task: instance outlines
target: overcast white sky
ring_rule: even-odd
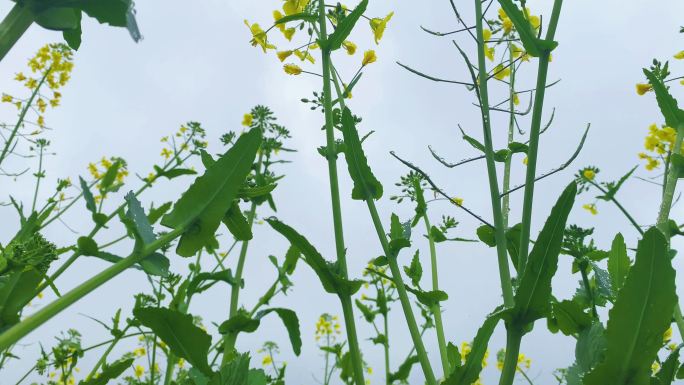
[[[305,234],[330,260],[334,254],[326,162],[315,151],[324,141],[321,116],[298,101],[321,87],[319,78],[286,76],[275,56],[251,47],[243,18],[267,25],[280,1],[210,0],[191,2],[172,1],[137,3],[139,25],[145,39],[136,46],[124,30],[102,27],[87,19],[84,23],[84,43],[76,55],[73,79],[64,92],[63,106],[46,116],[47,124],[56,130],[48,135],[57,154],[47,162],[48,180],[85,175],[87,162],[114,155],[127,158],[131,172],[145,175],[160,158],[160,139],[191,119],[204,124],[212,151],[220,151],[219,136],[228,129],[239,130],[242,114],[257,104],[268,105],[292,133],[293,163],[282,168],[288,175],[277,190],[278,216]],[[667,58],[684,47],[679,28],[684,22],[684,4],[680,1],[577,0],[565,2],[549,78],[563,80],[547,92],[547,116],[557,106],[555,125],[541,140],[540,172],[563,163],[573,151],[587,122],[593,126],[581,156],[569,169],[538,185],[532,236],[536,234],[556,198],[578,168],[591,164],[599,166],[605,180],[616,179],[637,164],[647,126],[661,121],[653,96],[637,97],[633,85],[642,80],[641,69],[655,58]],[[387,154],[391,149],[424,167],[438,184],[487,218],[491,218],[484,165],[475,163],[451,171],[440,166],[429,156],[428,144],[452,161],[474,155],[473,149],[459,139],[458,122],[474,137],[482,137],[478,112],[471,104],[474,96],[461,86],[432,83],[397,67],[395,60],[447,79],[468,80],[464,65],[449,39],[426,35],[418,26],[443,31],[454,29],[457,25],[447,0],[423,2],[371,1],[369,15],[380,16],[396,11],[378,48],[365,27],[352,37],[361,50],[376,48],[379,61],[369,66],[350,103],[356,114],[364,118],[361,131],[377,131],[365,144],[371,167],[385,186],[386,196],[378,205],[384,220],[394,211],[406,219],[413,211],[411,204],[398,207],[386,198],[398,192],[393,185],[407,170]],[[484,245],[440,244],[438,248],[442,286],[451,298],[444,305],[446,337],[454,343],[471,340],[487,313],[501,302],[495,253]],[[278,342],[288,366],[288,384],[314,384],[313,376],[320,377],[323,362],[313,340],[314,324],[321,313],[341,314],[337,299],[323,292],[314,274],[302,263],[294,277],[295,286],[287,298],[278,298],[273,305],[295,308],[299,316],[305,345],[301,357],[295,359],[280,322],[268,319],[256,333],[239,337],[239,349],[255,351],[269,338]],[[21,341],[28,346],[18,351],[24,358],[37,357],[38,342],[50,347],[57,332],[74,326],[83,332],[85,346],[107,338],[101,327],[80,314],[108,320],[119,306],[130,310],[132,294],[149,289],[143,274],[131,271],[116,278]],[[367,261],[381,253],[365,205],[349,199],[351,188],[343,161],[340,165],[344,219],[351,275],[359,277]],[[532,376],[540,384],[552,383],[551,371],[572,364],[574,340],[547,333],[541,320],[535,331],[524,339],[522,351],[533,359]],[[283,256],[288,244],[266,226],[258,226],[247,264],[243,304],[252,305],[274,278],[267,255]],[[619,230],[634,248],[637,234],[612,206],[601,204],[596,217],[579,208],[592,196],[579,197],[570,222],[595,227],[598,247],[606,248]],[[15,91],[12,76],[43,43],[61,40],[59,34],[32,27],[0,65],[0,91]],[[654,222],[659,198],[657,187],[632,178],[618,197],[644,225]],[[228,310],[227,289],[219,286],[196,300],[190,310],[210,323],[224,321]],[[395,306],[390,333],[395,369],[411,345],[399,306]],[[364,341],[365,360],[375,369],[371,382],[381,384],[383,375],[381,349],[364,340],[373,336],[370,327],[359,320],[359,338]],[[99,261],[81,260],[57,283],[63,291],[107,266]],[[569,274],[570,259],[562,256],[553,291],[558,298],[570,298],[580,277]],[[165,182],[141,198],[144,205],[176,199],[190,180]],[[462,223],[457,235],[472,238],[478,223],[442,202],[431,206],[434,223],[441,214],[453,215]],[[496,382],[495,353],[506,342],[500,326],[490,344],[490,365],[484,373],[485,384]],[[33,180],[24,177],[16,181],[5,180],[4,202],[9,193],[28,201]],[[15,361],[3,375],[0,384],[11,384],[33,363],[29,360]],[[67,245],[77,237],[58,223],[45,234],[58,245]],[[15,231],[16,217],[10,208],[3,208],[2,243]],[[87,231],[91,226],[80,208],[67,221],[77,231]],[[494,136],[500,147],[506,136],[505,116],[494,116]],[[360,59],[359,53],[353,60],[341,56],[339,68],[350,77]],[[518,222],[522,193],[512,194],[512,223]],[[425,339],[436,368],[438,361],[435,338],[430,332]],[[551,1],[527,1],[534,11],[548,11]],[[13,121],[15,110],[0,105],[0,120]],[[515,163],[514,184],[522,182],[524,167],[518,158]],[[185,271],[188,260],[172,257],[173,271]],[[471,2],[457,2],[466,18],[472,20]],[[522,80],[529,87],[535,65],[528,65]],[[410,383],[421,384],[419,366],[415,367]],[[81,366],[87,372],[97,357],[90,355]],[[681,220],[682,208],[678,204],[672,214]],[[4,14],[12,3],[4,1],[0,11]],[[103,242],[119,236],[111,233],[100,238]],[[682,96],[681,86],[674,85],[674,94]],[[650,176],[641,166],[637,175]],[[117,249],[124,254],[130,244]],[[420,239],[413,246],[426,247]],[[409,263],[408,251],[401,262]]]

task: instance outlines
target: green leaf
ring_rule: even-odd
[[[93,214],[97,214],[97,209],[94,197],[86,181],[81,177],[79,177],[80,184],[83,196],[86,204],[86,208]]]
[[[462,364],[462,360],[461,355],[457,346],[450,342],[449,341],[446,348],[447,354],[447,358],[449,362],[451,368],[453,368],[452,371],[461,366]]]
[[[404,288],[409,292],[415,295],[417,300],[421,303],[429,307],[437,306],[440,302],[448,300],[448,295],[446,292],[439,290],[425,291],[417,289],[412,288],[408,285]]]
[[[520,249],[520,245],[522,224],[519,223],[506,230],[505,235],[507,240],[506,247],[513,265],[517,272],[518,266],[518,260]]]
[[[662,365],[656,376],[660,381],[660,385],[671,385],[674,380],[678,370],[679,365],[679,361],[680,351],[682,346],[681,344],[672,351]]]
[[[293,229],[275,218],[270,218],[266,220],[272,228],[282,235],[294,246],[295,246],[304,257],[304,261],[312,268],[319,278],[325,291],[329,293],[341,295],[353,295],[359,290],[364,281],[356,280],[349,280],[342,277],[337,266],[326,261],[322,256],[309,241]]]
[[[620,178],[617,183],[611,183],[607,185],[607,190],[606,194],[595,197],[602,200],[609,201],[613,199],[626,180],[628,180],[631,176],[638,166],[634,166],[630,171]]]
[[[185,257],[192,256],[203,247],[211,242],[215,232],[243,184],[252,167],[256,154],[261,142],[261,133],[258,128],[254,128],[239,138],[231,149],[229,150],[200,176],[194,182],[175,204],[173,210],[162,218],[161,224],[167,227],[184,230],[177,247],[176,253]]]
[[[149,212],[147,216],[148,220],[149,223],[152,224],[156,223],[171,207],[172,206],[172,202],[167,202],[156,208],[150,208]]]
[[[147,307],[148,308],[137,308],[133,310],[134,316],[145,326],[151,329],[161,340],[165,342],[171,351],[178,357],[183,358],[192,365],[206,375],[211,375],[212,371],[208,363],[207,358],[211,344],[211,336],[194,324],[193,319],[191,315],[168,309]]]
[[[164,177],[170,180],[184,175],[194,175],[198,173],[191,169],[176,168],[165,170],[160,167],[155,165],[154,168],[158,175],[158,177]]]
[[[423,271],[421,263],[419,257],[419,250],[416,250],[411,262],[410,266],[404,266],[404,271],[411,280],[414,286],[419,287],[419,284],[422,277]]]
[[[99,189],[106,192],[110,189],[116,180],[117,175],[120,168],[122,164],[121,161],[117,160],[108,168],[101,180]]]
[[[426,214],[427,210],[427,205],[425,200],[424,195],[423,189],[420,183],[420,179],[415,178],[412,182],[415,194],[416,205],[415,212],[415,216],[412,222],[412,226],[415,226],[422,217]]]
[[[644,235],[638,246],[635,263],[618,295],[614,306],[610,311],[606,331],[606,359],[585,377],[585,385],[603,385],[609,383],[614,385],[639,384],[649,384],[651,366],[662,344],[662,336],[669,326],[677,299],[675,292],[675,272],[668,254],[668,244],[663,234],[657,228],[651,228]]]
[[[140,203],[131,190],[125,197],[128,209],[125,216],[130,219],[134,227],[135,238],[140,240],[144,244],[148,244],[155,241],[156,237],[148,219]]]
[[[365,320],[370,323],[374,321],[376,314],[370,307],[366,305],[361,301],[357,299],[356,298],[355,303],[356,305],[363,315]]]
[[[367,159],[363,151],[355,125],[354,119],[349,109],[345,108],[342,114],[342,129],[345,145],[344,151],[350,175],[354,183],[352,194],[352,199],[359,200],[364,200],[373,199],[377,200],[381,198],[383,194],[383,188],[380,182],[376,179],[368,165]]]
[[[512,0],[498,0],[502,8],[515,26],[523,46],[530,56],[537,57],[541,56],[542,51],[551,52],[558,44],[557,42],[540,39],[536,37],[533,27],[524,15],[522,11],[514,4]]]
[[[128,369],[131,367],[135,359],[133,358],[123,358],[109,364],[104,364],[102,369],[100,373],[98,373],[97,377],[91,378],[87,380],[80,381],[78,385],[106,385],[112,380],[116,379]]]
[[[301,353],[302,342],[299,321],[296,313],[292,310],[284,308],[271,308],[259,312],[256,316],[259,320],[270,313],[276,313],[280,318],[286,328],[295,355],[299,356]]]
[[[559,255],[568,216],[573,206],[578,187],[573,180],[565,189],[558,199],[540,233],[529,256],[528,262],[520,280],[520,284],[515,296],[515,305],[513,311],[516,322],[522,325],[529,323],[546,316],[551,307],[551,281],[557,269]]]
[[[493,157],[496,162],[500,162],[502,163],[506,161],[511,153],[512,152],[508,149],[502,149],[495,152]]]
[[[553,315],[559,330],[564,334],[569,336],[574,335],[591,326],[592,322],[591,316],[585,313],[580,305],[573,301],[569,300],[565,300],[560,302],[553,302],[552,307]]]
[[[599,363],[604,359],[605,348],[606,344],[605,333],[603,326],[600,322],[595,322],[588,328],[586,328],[579,333],[575,350],[576,364],[576,371],[580,376],[594,368]]]
[[[225,282],[232,286],[241,286],[241,281],[239,284],[233,275],[230,269],[213,272],[203,272],[196,275],[189,283],[187,289],[188,295],[200,293],[208,289],[218,282]],[[204,282],[210,282],[207,284]]]
[[[237,355],[237,356],[222,366],[220,370],[212,377],[209,385],[250,385],[249,382],[250,371],[249,366],[250,358],[248,353]]]
[[[494,230],[491,226],[487,225],[482,225],[477,228],[476,233],[479,240],[489,246],[492,247],[496,246],[495,234]]]
[[[402,224],[397,215],[393,213],[391,216],[390,229],[390,237],[389,246],[391,257],[396,257],[401,249],[406,248],[411,246],[410,238],[410,232],[411,228],[409,223]]]
[[[302,12],[304,13],[298,13],[281,17],[281,18],[275,21],[276,25],[290,22],[295,21],[305,21],[311,23],[315,23],[317,20],[317,16],[308,13]]]
[[[464,133],[463,132],[462,136],[464,140],[468,143],[474,148],[484,153],[485,151],[485,146],[480,142],[474,138]]]
[[[250,199],[262,197],[266,196],[272,192],[277,186],[277,184],[270,184],[263,186],[249,187],[245,187],[239,190],[238,197],[244,199]]]
[[[443,242],[448,240],[447,238],[442,231],[435,226],[433,225],[430,230],[430,236],[433,241],[433,242],[438,243]]]
[[[82,255],[91,256],[96,256],[99,252],[99,247],[93,239],[89,237],[82,236],[77,239],[77,244],[79,251]]]
[[[241,211],[238,201],[233,201],[233,202],[230,208],[226,213],[222,220],[223,222],[236,240],[244,241],[251,240],[253,236],[250,224]]]
[[[399,367],[397,371],[389,374],[388,378],[391,383],[393,383],[397,381],[402,382],[406,382],[413,366],[415,364],[419,362],[419,359],[417,355],[412,355],[407,358]]]
[[[221,334],[236,333],[244,332],[247,333],[251,333],[257,330],[260,324],[260,319],[255,318],[251,318],[248,312],[243,309],[239,309],[237,314],[222,323],[219,327],[219,331]]]
[[[169,259],[160,253],[153,253],[140,261],[135,265],[131,266],[131,268],[144,271],[146,273],[153,276],[159,276],[164,277],[168,276],[170,264]],[[111,263],[116,263],[124,259],[124,258],[104,251],[100,251],[89,255]]]
[[[514,142],[510,142],[508,146],[509,150],[513,153],[524,153],[526,154],[528,150],[528,145],[524,144],[525,143]]]
[[[611,280],[608,272],[601,268],[595,263],[591,261],[591,266],[594,273],[594,280],[596,284],[598,294],[602,297],[606,299],[611,300],[614,298],[614,294],[612,290],[611,284]]]
[[[666,125],[675,129],[676,130],[684,121],[684,112],[678,106],[677,100],[671,95],[668,88],[661,79],[658,78],[655,73],[645,68],[643,71],[652,87],[655,94],[658,105],[665,120]]]
[[[31,269],[26,271],[15,271],[8,275],[4,275],[2,280],[0,280],[0,330],[4,330],[9,326],[19,323],[22,310],[34,298],[35,292],[45,275],[44,273],[35,269]]]
[[[80,16],[81,12],[80,10],[68,7],[52,7],[40,12],[34,14],[34,21],[40,26],[49,30],[63,31],[66,30],[72,30],[80,27]]]
[[[344,41],[349,36],[355,25],[366,9],[368,4],[368,0],[362,0],[351,13],[348,14],[343,20],[339,22],[334,32],[328,36],[326,43],[321,48],[326,48],[332,51],[339,49]]]
[[[500,319],[499,315],[495,313],[488,317],[478,331],[472,344],[472,349],[466,358],[465,365],[456,367],[448,377],[443,385],[469,385],[475,382],[479,377],[482,370],[482,362],[488,348],[489,341]]]

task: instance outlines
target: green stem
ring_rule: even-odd
[[[384,359],[385,373],[386,385],[391,385],[390,374],[390,364],[389,341],[389,337],[388,332],[389,334],[388,321],[388,314],[384,312],[383,317],[383,324],[385,339],[384,346]],[[384,291],[384,286],[383,289]]]
[[[171,382],[173,374],[173,370],[175,366],[176,358],[174,354],[170,352],[168,356],[167,357],[167,364],[165,372],[164,383],[164,385],[169,385]]]
[[[16,3],[0,24],[0,61],[1,61],[26,31],[33,22],[33,16],[28,6],[23,6]]]
[[[507,325],[507,339],[504,362],[502,373],[500,378],[499,385],[510,385],[513,383],[518,363],[518,359],[521,341],[523,333],[514,325]]]
[[[14,147],[12,144],[19,130],[22,125],[27,114],[35,98],[38,94],[48,75],[51,73],[52,67],[50,67],[45,72],[26,103],[23,107],[19,115],[18,119],[9,136],[0,154],[0,166],[10,153],[10,149]],[[0,61],[2,58],[2,52],[1,41],[0,44]],[[2,33],[1,29],[2,27],[0,23],[0,34]],[[18,7],[16,4],[12,11]]]
[[[535,182],[541,124],[546,87],[550,54],[551,50],[542,50],[539,60],[534,103],[533,108],[527,159],[528,159],[524,193],[520,248],[518,260],[518,271],[522,273],[526,265],[529,249],[531,221]],[[546,38],[548,40],[553,40],[557,26],[562,4],[562,0],[555,0],[549,25]]]
[[[442,318],[441,308],[438,302],[431,310],[434,316],[435,322],[436,332],[444,378],[447,378],[451,372],[450,365],[448,359],[446,347],[446,343]],[[439,291],[438,274],[437,259],[435,243],[431,231],[431,226],[426,212],[425,211],[423,218],[428,236],[431,260],[432,290]]]
[[[3,351],[41,325],[74,303],[130,267],[153,252],[180,236],[185,229],[180,228],[163,235],[155,241],[144,246],[141,250],[135,251],[132,254],[109,267],[36,312],[4,332],[0,336],[0,351]]]
[[[36,175],[36,184],[35,186],[33,198],[31,212],[34,212],[36,204],[40,186],[40,182],[43,176],[42,177],[43,161],[43,153],[44,147],[41,145],[39,145],[40,149],[39,156],[39,165],[38,172],[34,175]]]
[[[131,326],[127,325],[121,332],[120,336],[114,338],[108,347],[97,362],[89,374],[87,375],[86,380],[91,379],[97,372],[101,366],[105,363],[108,356],[116,345],[122,338],[126,336],[125,334]]]
[[[511,65],[511,71],[509,89],[509,112],[510,110],[507,143],[509,144],[514,141],[515,125],[515,106],[514,99],[516,95],[515,92],[515,82],[516,70],[515,65]],[[502,191],[510,191],[510,183],[512,159],[512,154],[506,158],[504,163],[503,182]],[[507,229],[509,225],[510,201],[510,194],[506,194],[502,199],[502,206],[503,226]],[[509,60],[512,64],[514,61],[514,56],[511,42],[508,43]]]
[[[368,198],[366,201],[378,237],[381,243],[384,252],[387,257],[388,262],[397,291],[416,352],[428,385],[437,385],[437,383],[422,340],[421,336],[402,277],[397,261],[397,256],[391,253],[384,228],[378,214],[374,201]]]
[[[613,202],[616,206],[630,222],[637,231],[643,236],[644,232],[640,225],[636,221],[629,213],[620,203],[615,197],[611,197],[611,202]],[[592,181],[588,182],[595,187],[605,195],[609,192],[596,183]]]
[[[480,0],[475,0],[476,24],[478,47],[479,92],[483,125],[486,164],[488,173],[490,196],[493,214],[498,262],[499,272],[504,303],[504,307],[513,307],[514,303],[513,290],[510,275],[506,245],[506,241],[496,166],[494,162],[494,153],[492,140],[490,114],[488,97],[487,74],[485,59],[485,47],[483,34],[482,11],[482,4]]]
[[[337,156],[329,150],[327,158],[334,231],[337,263],[344,278],[348,278],[346,258],[346,250],[344,241],[339,187],[336,162]],[[355,385],[365,385],[362,360],[355,326],[354,311],[351,305],[351,296],[340,296],[352,363]],[[331,50],[321,44],[322,57],[323,97],[325,121],[326,145],[328,149],[333,149],[335,142],[332,109],[331,70]],[[319,20],[319,37],[321,41],[327,41],[327,20],[324,0],[319,0],[318,16]]]
[[[592,306],[592,314],[594,318],[598,320],[598,315],[596,307],[596,302],[593,291],[590,285],[587,272],[587,267],[583,263],[580,267],[580,271],[582,278],[583,284],[588,295]]]

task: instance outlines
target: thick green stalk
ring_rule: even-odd
[[[173,371],[175,367],[176,358],[174,354],[170,352],[167,357],[167,364],[165,372],[164,381],[164,385],[169,385],[171,382],[173,375]]]
[[[341,204],[336,162],[338,156],[329,151],[327,158],[331,198],[336,255],[338,265],[344,278],[348,277],[347,271],[346,254],[343,232]],[[357,336],[353,309],[350,296],[340,296],[352,363],[355,385],[365,385],[362,359]],[[331,69],[331,50],[323,45],[321,46],[322,60],[323,89],[326,141],[327,149],[333,150],[335,143],[332,110]],[[319,34],[322,41],[327,41],[327,20],[324,0],[319,0],[318,14],[319,18]]]
[[[541,123],[550,55],[550,50],[542,50],[539,60],[534,103],[533,108],[527,159],[528,159],[524,193],[520,248],[518,260],[518,271],[522,273],[525,268],[529,251],[530,232],[532,216],[535,181]],[[547,40],[553,40],[554,38],[562,5],[562,0],[555,0],[549,25],[546,37]]]
[[[162,236],[153,242],[146,245],[142,248],[104,270],[49,304],[35,313],[29,316],[0,335],[0,351],[3,351],[41,325],[77,301],[155,251],[181,235],[184,229],[180,228],[167,233]]]
[[[434,316],[436,332],[444,378],[447,378],[451,372],[450,366],[447,354],[443,323],[442,318],[441,308],[439,304],[437,304],[431,309]],[[425,225],[428,236],[431,260],[431,267],[432,289],[436,291],[439,290],[438,276],[437,259],[435,243],[431,231],[431,226],[426,211],[423,215]]]
[[[422,339],[411,305],[411,302],[408,296],[397,261],[397,256],[391,253],[384,228],[378,214],[375,202],[371,199],[367,199],[366,201],[377,234],[387,259],[402,307],[413,343],[422,369],[425,376],[427,385],[437,385],[437,383],[425,348]]]
[[[496,166],[494,160],[494,153],[492,140],[490,114],[488,97],[487,74],[485,59],[485,47],[483,34],[482,13],[482,4],[479,0],[475,0],[477,38],[478,42],[479,92],[483,124],[485,153],[494,223],[499,272],[504,303],[505,307],[513,307],[514,303],[513,290],[510,275],[506,245],[505,231],[503,219]]]
[[[515,374],[517,369],[519,352],[523,333],[514,326],[507,325],[507,338],[504,362],[502,373],[500,378],[499,385],[510,385],[514,382]]]
[[[668,171],[657,221],[657,226],[666,236],[666,240],[670,238],[669,220],[670,212],[678,179],[679,168],[670,163]],[[681,306],[677,304],[674,312],[674,316],[680,335],[684,337],[684,319],[682,316]],[[677,132],[673,148],[674,151],[680,151],[684,137],[684,122],[677,127]]]
[[[509,144],[514,141],[515,125],[515,85],[516,69],[514,63],[511,67],[509,90],[509,122],[507,142]],[[510,188],[510,183],[512,159],[512,154],[506,158],[504,165],[504,169],[502,191],[507,192]],[[510,194],[506,194],[502,199],[502,206],[503,226],[507,229],[509,225],[510,201]],[[514,58],[514,56],[511,43],[509,41],[508,46],[509,56],[509,60],[513,64]]]
[[[1,61],[26,31],[33,22],[33,16],[28,7],[16,3],[0,24],[0,61]]]

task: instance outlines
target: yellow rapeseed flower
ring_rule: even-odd
[[[368,50],[364,52],[364,55],[362,61],[362,66],[365,66],[369,64],[373,63],[377,61],[377,56],[374,50]]]
[[[496,79],[501,80],[505,79],[506,77],[510,76],[511,72],[511,71],[510,67],[505,67],[504,69],[503,65],[499,64],[494,69],[493,75]]]
[[[583,176],[588,180],[593,180],[595,176],[595,172],[594,171],[590,169],[587,169],[583,171]]]
[[[163,148],[161,152],[161,155],[166,159],[168,159],[172,154],[172,153],[169,149],[165,148]]]
[[[642,83],[638,83],[637,85],[636,83],[636,91],[638,95],[643,95],[652,90],[652,86],[649,84]]]
[[[374,35],[374,39],[377,45],[382,38],[388,22],[390,21],[393,16],[394,12],[390,12],[388,15],[383,18],[375,18],[371,19],[369,23]]]
[[[684,59],[684,50],[682,51],[681,51],[674,55],[674,58],[680,60]]]
[[[457,197],[452,197],[451,200],[454,203],[459,206],[461,206],[463,204],[464,200],[463,198]]]
[[[307,60],[312,63],[315,63],[315,60],[311,54],[307,51],[301,52],[303,51],[297,50],[296,49],[293,53],[302,61]]]
[[[485,42],[489,40],[491,40],[490,39],[492,35],[492,31],[489,29],[483,29],[483,37]]]
[[[346,40],[342,43],[342,45],[345,49],[348,55],[354,55],[357,49],[357,48],[356,44],[350,41]]]
[[[484,51],[486,58],[490,60],[490,61],[494,61],[495,57],[494,56],[495,52],[495,48],[493,47],[489,47],[485,46],[485,51]]]
[[[11,102],[13,101],[13,97],[11,95],[3,93],[1,99],[2,102]]]
[[[584,204],[582,207],[586,210],[593,215],[597,215],[598,212],[596,207],[595,204]]]
[[[244,20],[245,25],[249,28],[252,34],[252,38],[250,41],[251,45],[256,47],[257,45],[261,47],[264,53],[269,49],[275,49],[275,46],[267,42],[267,34],[263,30],[258,23],[251,24],[246,20]]]
[[[289,63],[284,65],[283,68],[285,72],[286,73],[290,75],[298,75],[302,73],[302,69],[298,66],[294,64]]]
[[[251,126],[253,120],[253,116],[251,113],[247,113],[243,115],[243,120],[241,124],[244,126],[248,127]]]
[[[282,62],[290,56],[292,55],[293,51],[289,50],[285,51],[278,51],[277,54],[278,59]]]
[[[143,367],[140,365],[136,365],[135,368],[135,375],[137,378],[141,378],[144,375],[145,371],[144,367]]]

